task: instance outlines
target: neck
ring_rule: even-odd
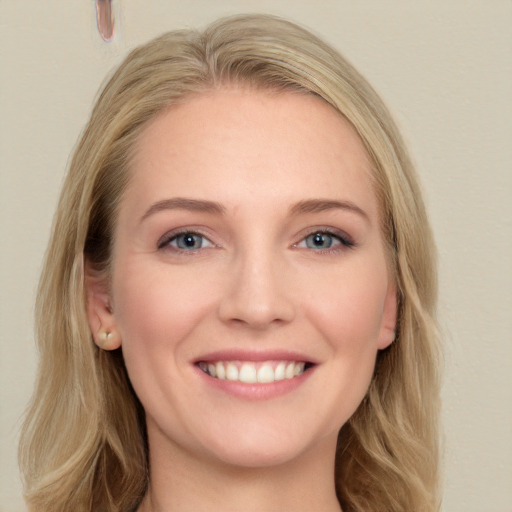
[[[150,450],[150,485],[138,512],[195,512],[211,510],[258,512],[289,510],[300,512],[315,510],[326,512],[340,512],[341,508],[336,497],[334,479],[334,464],[335,440],[325,440],[319,445],[291,461],[278,465],[262,468],[244,468],[228,465],[214,461],[196,458],[176,447],[172,449],[172,453]]]

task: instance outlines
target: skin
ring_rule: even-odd
[[[99,278],[90,277],[87,282],[90,326],[97,342],[104,350],[122,347],[130,379],[145,409],[150,452],[150,485],[140,511],[257,510],[340,510],[335,493],[333,474],[337,432],[356,410],[369,387],[377,352],[393,342],[396,318],[396,289],[389,272],[380,225],[378,203],[370,181],[370,164],[362,144],[349,123],[320,99],[292,92],[277,93],[228,87],[195,96],[157,116],[142,133],[131,168],[131,181],[121,202],[114,244],[111,289]],[[277,350],[293,351],[316,364],[302,376],[302,382],[288,392],[262,399],[240,397],[212,385],[213,379],[197,369],[197,360],[216,350],[242,350],[255,355]],[[192,250],[178,248],[177,228],[202,235],[202,247]],[[216,202],[217,209],[190,209],[191,202],[175,203],[177,198]],[[324,235],[325,248],[315,246],[311,234],[328,230],[334,234]],[[303,202],[323,200],[312,208]],[[100,334],[105,331],[112,333],[106,341]]]

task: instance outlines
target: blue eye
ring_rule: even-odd
[[[305,238],[306,247],[313,249],[329,249],[334,245],[332,244],[340,243],[339,239],[328,233],[322,232],[317,232],[310,235]]]
[[[174,238],[170,240],[170,244],[173,245],[175,244],[177,248],[182,249],[198,249],[202,248],[203,244],[203,236],[191,233],[184,233],[174,237]]]
[[[159,248],[163,248],[170,245],[173,249],[185,251],[192,251],[202,249],[213,245],[206,237],[194,232],[181,232],[183,233],[173,234],[165,237],[158,245]]]
[[[325,251],[341,249],[345,247],[349,248],[354,247],[354,243],[346,236],[342,234],[333,233],[324,230],[320,230],[312,233],[307,236],[298,243],[295,247],[311,249],[319,251]]]

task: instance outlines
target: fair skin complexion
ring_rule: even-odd
[[[139,511],[339,511],[333,476],[337,432],[359,406],[369,386],[378,350],[386,348],[395,338],[396,290],[388,268],[376,197],[370,182],[370,164],[361,143],[351,126],[327,104],[312,96],[228,87],[189,98],[153,119],[141,136],[131,166],[131,181],[121,201],[115,235],[110,289],[99,278],[88,278],[89,321],[97,343],[104,349],[122,348],[131,382],[145,409],[150,452],[150,484]],[[108,340],[100,336],[105,330],[112,333]]]

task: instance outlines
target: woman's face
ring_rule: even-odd
[[[171,454],[177,451],[199,459],[253,467],[284,463],[308,453],[333,453],[338,431],[358,407],[369,386],[378,350],[390,345],[394,336],[396,308],[395,286],[388,271],[376,197],[370,182],[370,164],[363,147],[350,125],[321,99],[296,93],[275,93],[231,88],[198,95],[160,115],[142,133],[131,168],[132,178],[120,205],[114,245],[111,295],[106,304],[89,295],[99,321],[118,334],[131,382],[145,409],[151,450]]]

